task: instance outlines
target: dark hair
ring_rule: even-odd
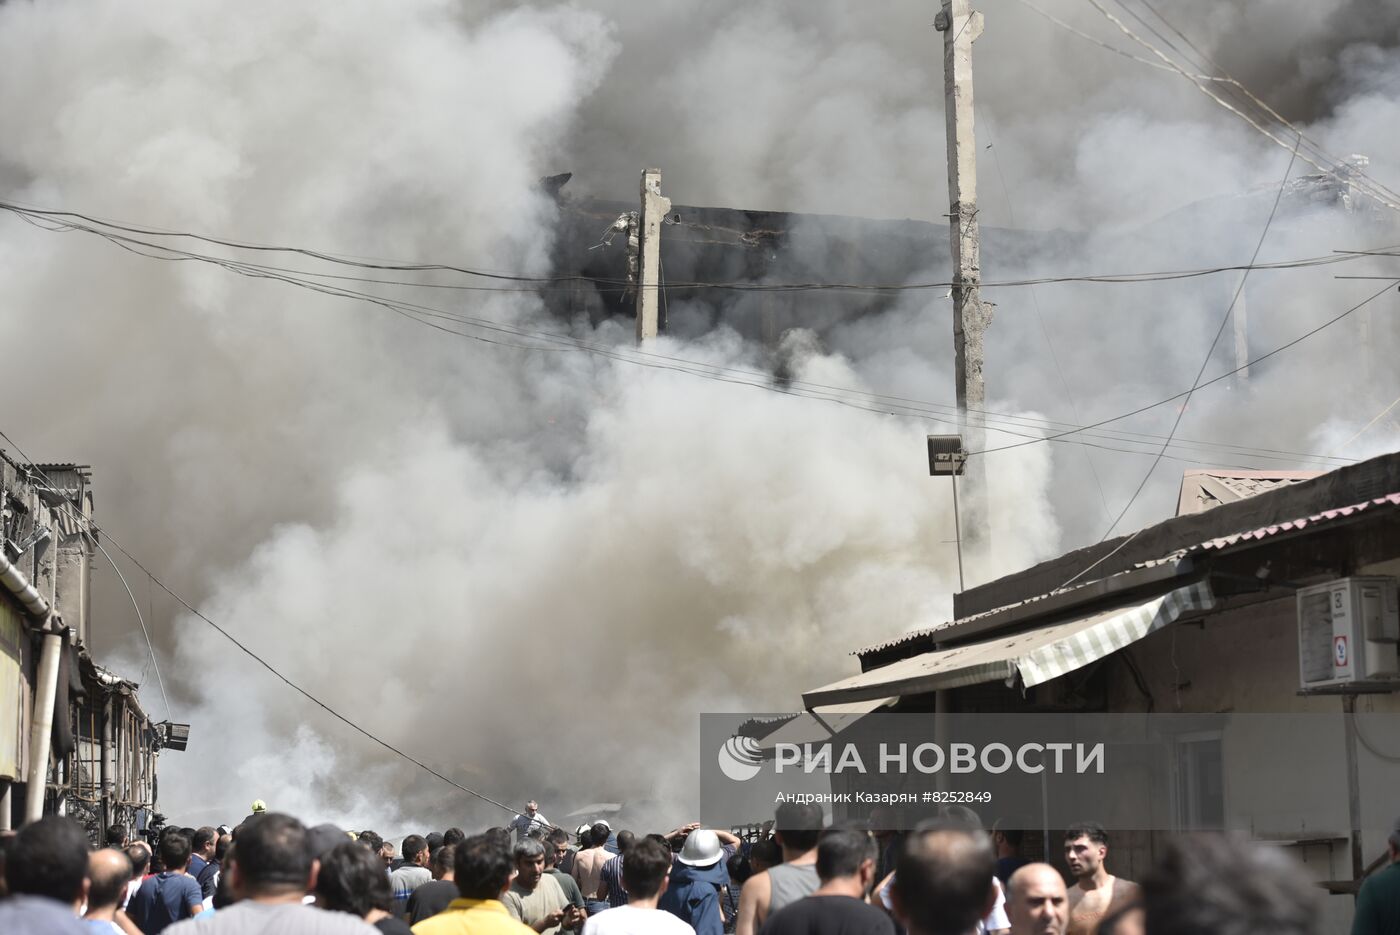
[[[356,841],[347,841],[332,848],[322,856],[315,890],[317,905],[325,909],[345,912],[363,919],[371,909],[391,910],[393,906],[393,894],[381,860],[370,850]]]
[[[427,840],[422,835],[411,834],[403,839],[401,851],[402,856],[406,862],[413,862],[419,854],[428,849]]]
[[[958,828],[943,828],[934,830],[913,832],[905,841],[897,860],[894,887],[898,907],[907,919],[909,929],[928,935],[961,935],[973,929],[986,912],[993,885],[995,858],[987,835]]]
[[[608,826],[601,822],[596,822],[591,826],[590,830],[592,838],[592,846],[601,846],[605,844],[610,836],[610,830]]]
[[[435,851],[443,845],[444,841],[444,833],[434,831],[425,835],[425,840],[430,851]]]
[[[497,899],[508,884],[514,867],[510,850],[500,842],[499,836],[489,832],[467,838],[457,846],[454,861],[454,879],[460,896],[467,899]]]
[[[823,818],[820,806],[814,803],[783,802],[775,811],[775,828],[781,835],[782,846],[805,853],[817,845],[823,825]]]
[[[670,848],[648,838],[636,843],[623,857],[622,868],[622,884],[631,899],[650,899],[658,893],[672,865]]]
[[[527,838],[518,842],[513,849],[513,858],[517,861],[523,859],[532,861],[537,858],[544,856],[545,848],[537,839]]]
[[[158,848],[162,864],[169,871],[181,869],[189,864],[191,853],[191,843],[189,837],[179,830],[171,830],[162,835],[158,843]]]
[[[823,833],[819,841],[816,868],[819,879],[823,882],[833,879],[855,876],[866,861],[875,861],[878,852],[875,840],[866,830],[830,829]]]
[[[215,853],[215,860],[221,862],[224,860],[230,847],[232,846],[232,838],[231,834],[225,833],[220,835],[217,841]]]
[[[112,824],[107,827],[104,833],[106,844],[111,847],[119,847],[124,845],[128,838],[128,834],[125,827],[120,824]]]
[[[377,853],[383,845],[383,838],[372,830],[364,830],[358,835],[357,840],[369,847],[371,851]]]
[[[1009,846],[1016,849],[1020,847],[1024,837],[1024,831],[1020,829],[1002,829],[998,828],[995,832],[1000,834]]]
[[[442,838],[442,844],[445,846],[458,844],[466,839],[466,834],[461,828],[453,827],[443,833]]]
[[[750,850],[750,860],[756,858],[763,861],[769,867],[783,864],[783,854],[780,845],[774,840],[770,838],[755,843]]]
[[[151,855],[147,848],[133,843],[125,848],[124,852],[131,863],[133,876],[143,875],[150,862]]]
[[[445,873],[454,869],[455,853],[457,848],[457,844],[444,844],[433,856],[433,866],[440,873]]]
[[[1162,858],[1141,882],[1148,930],[1153,935],[1245,935],[1263,931],[1274,935],[1309,935],[1318,931],[1318,889],[1299,868],[1297,862],[1278,848],[1260,845],[1227,835],[1202,835],[1170,839]]]
[[[511,832],[507,829],[502,827],[494,827],[487,830],[484,834],[493,836],[500,846],[504,848],[508,853],[511,850],[512,838]]]
[[[631,830],[624,830],[618,832],[616,839],[617,847],[620,854],[624,854],[636,843],[636,836]]]
[[[199,851],[212,842],[216,842],[218,836],[216,830],[212,827],[205,826],[198,829],[193,835],[191,845],[193,851]]]
[[[132,863],[124,852],[113,847],[110,851],[120,857],[115,867],[102,863],[99,870],[90,864],[88,874],[89,879],[88,902],[90,907],[101,908],[118,905],[125,888],[132,878]]]
[[[24,826],[9,844],[4,865],[6,881],[11,895],[30,895],[47,897],[68,904],[80,897],[88,868],[88,841],[84,827],[72,819],[51,815]]]
[[[239,837],[234,858],[241,880],[254,889],[304,886],[310,876],[312,861],[307,830],[300,821],[289,815],[269,812],[252,825],[246,827]]]
[[[1081,822],[1068,827],[1065,831],[1063,840],[1067,843],[1082,837],[1087,837],[1092,843],[1100,845],[1107,846],[1108,842],[1107,832],[1101,824],[1094,822]]]
[[[569,839],[568,833],[563,828],[554,828],[547,835],[546,840],[556,845],[561,844],[567,844]],[[621,836],[618,837],[620,842]]]

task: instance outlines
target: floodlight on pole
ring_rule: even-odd
[[[955,541],[957,556],[959,580],[959,592],[965,590],[957,486],[957,477],[964,473],[967,459],[967,454],[963,446],[962,436],[957,435],[928,435],[927,439],[929,470],[931,476],[948,476],[952,483],[953,506],[955,530]]]

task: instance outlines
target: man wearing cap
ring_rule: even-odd
[[[725,920],[721,903],[721,893],[730,886],[727,864],[741,842],[739,838],[726,831],[700,828],[699,823],[693,823],[677,829],[666,836],[669,841],[684,836],[685,841],[680,853],[675,859],[668,887],[661,897],[658,907],[671,913],[690,925],[698,935],[723,935]],[[624,881],[626,868],[624,860]]]
[[[1387,842],[1389,862],[1386,866],[1371,875],[1363,884],[1357,898],[1353,923],[1351,931],[1352,935],[1400,935],[1400,817],[1393,822]]]

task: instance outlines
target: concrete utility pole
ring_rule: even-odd
[[[951,248],[953,268],[953,326],[955,357],[956,399],[966,449],[972,453],[984,449],[983,415],[985,396],[983,377],[985,329],[992,317],[991,307],[980,299],[980,244],[976,190],[976,150],[973,105],[972,43],[983,33],[983,14],[970,9],[971,0],[941,0],[942,8],[934,24],[944,36],[945,100]],[[969,459],[964,477],[964,500],[970,510],[969,522],[963,525],[976,572],[985,575],[985,558],[990,546],[988,497],[985,466],[980,456]]]
[[[643,172],[641,183],[640,246],[640,275],[636,300],[636,334],[638,345],[656,337],[659,329],[660,269],[660,229],[672,202],[660,193],[660,169],[648,169]]]

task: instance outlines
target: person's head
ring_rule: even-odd
[[[462,898],[479,900],[498,899],[509,885],[514,874],[512,855],[508,847],[502,844],[498,836],[488,832],[464,839],[456,848],[454,856],[454,882]]]
[[[1081,880],[1093,877],[1103,865],[1108,850],[1108,836],[1102,825],[1092,822],[1087,822],[1070,826],[1064,833],[1064,849],[1066,862],[1072,874]]]
[[[610,830],[608,825],[602,822],[596,822],[591,827],[590,831],[591,835],[590,847],[602,847],[607,841],[610,836]]]
[[[896,864],[896,877],[892,890],[895,914],[911,935],[968,935],[993,908],[996,894],[994,884],[995,858],[987,835],[960,827],[951,828],[936,826],[930,830],[915,831],[906,838]]]
[[[129,842],[129,837],[125,826],[118,824],[112,824],[105,829],[104,836],[106,846],[110,848],[124,848]]]
[[[296,892],[305,893],[314,885],[313,860],[306,827],[292,816],[268,812],[257,822],[244,827],[237,840],[229,871],[235,891],[242,898],[274,897]]]
[[[1059,872],[1046,863],[1030,863],[1016,870],[1009,879],[1005,896],[1005,906],[1012,928],[1012,935],[1063,935],[1068,921],[1068,897],[1065,883]]]
[[[373,853],[378,854],[383,844],[383,838],[375,832],[371,830],[366,830],[359,833],[356,840],[370,849]]]
[[[1007,829],[997,828],[992,832],[993,844],[999,857],[1013,857],[1018,855],[1025,834],[1021,829],[1005,828]]]
[[[552,852],[556,864],[563,859],[568,852],[569,846],[569,837],[567,832],[556,827],[547,834],[543,842],[546,850]]]
[[[775,840],[770,838],[757,842],[752,846],[749,856],[752,872],[756,874],[767,870],[774,866],[780,865],[783,861],[782,849]]]
[[[132,863],[124,851],[114,848],[107,848],[90,853],[88,860],[88,875],[89,879],[88,900],[89,912],[115,909],[124,895],[133,873]]]
[[[232,835],[229,833],[220,833],[217,842],[214,856],[216,861],[222,863],[225,859],[228,851],[232,844]]]
[[[625,855],[628,850],[635,844],[636,838],[635,834],[629,830],[622,830],[617,833],[616,840],[616,845],[619,853]]]
[[[445,846],[458,844],[465,840],[467,836],[461,828],[453,827],[444,832],[442,836],[442,844]]]
[[[357,841],[346,841],[332,848],[321,856],[315,886],[316,905],[323,909],[346,912],[359,918],[365,918],[372,909],[391,910],[393,906],[393,895],[388,876],[376,855]]]
[[[1273,935],[1312,935],[1319,930],[1319,890],[1289,855],[1280,848],[1261,845],[1234,836],[1217,834],[1183,836],[1169,840],[1162,858],[1141,881],[1147,928],[1154,935],[1243,935],[1265,931]]]
[[[823,886],[836,880],[848,884],[848,888],[862,897],[867,893],[874,882],[878,847],[873,835],[866,831],[843,828],[833,828],[823,832],[818,844],[816,866],[818,876]]]
[[[552,869],[556,867],[561,856],[552,843],[546,838],[541,838],[537,840],[541,846],[544,859],[544,866],[546,870]]]
[[[430,851],[435,851],[443,845],[444,834],[441,832],[428,832],[424,837]]]
[[[430,859],[430,854],[427,839],[421,835],[411,834],[404,838],[402,844],[402,853],[405,863],[417,866],[428,866]]]
[[[185,870],[189,865],[192,851],[190,838],[179,830],[170,830],[161,836],[158,845],[158,850],[162,864],[166,871],[178,871]]]
[[[192,838],[192,852],[206,860],[213,857],[217,844],[218,833],[213,827],[205,826],[196,830]]]
[[[816,847],[823,827],[823,816],[820,806],[814,803],[783,802],[775,811],[775,836],[786,853],[797,854],[806,853]]]
[[[455,852],[458,846],[457,844],[445,844],[436,851],[433,856],[432,871],[435,880],[452,880],[454,875]]]
[[[513,855],[520,885],[527,890],[533,891],[543,875],[545,866],[544,847],[538,840],[526,839],[516,844]]]
[[[69,818],[51,815],[26,825],[13,839],[6,850],[5,875],[9,894],[39,896],[76,906],[84,899],[87,886],[88,858],[88,841],[82,825]]]
[[[672,857],[669,847],[648,838],[634,843],[622,857],[622,881],[630,899],[649,900],[661,894],[666,888],[672,864]]]
[[[511,833],[508,829],[501,827],[494,827],[487,830],[485,834],[493,836],[500,846],[504,848],[509,853],[511,850],[512,837]]]
[[[138,877],[143,876],[149,866],[151,857],[151,849],[143,842],[128,844],[124,851],[132,867],[132,877]]]
[[[531,800],[526,803],[525,810],[525,814],[530,817],[532,817],[536,815],[538,811],[538,804],[533,800]]]

